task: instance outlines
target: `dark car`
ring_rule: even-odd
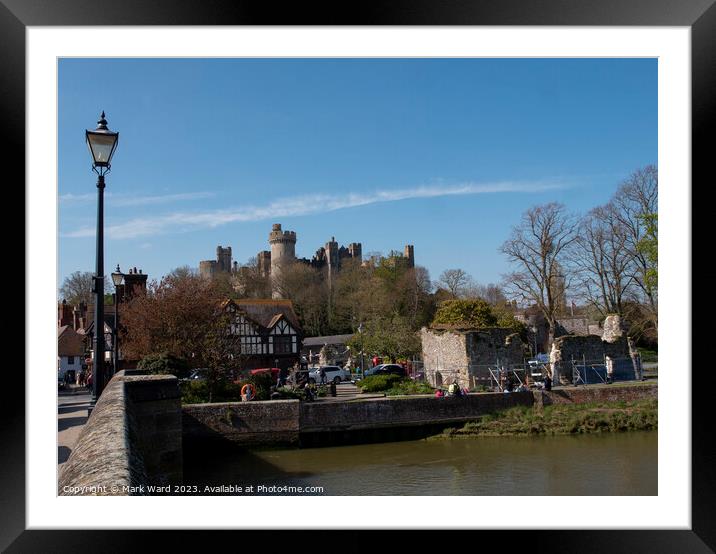
[[[377,375],[384,375],[389,374],[398,375],[402,377],[406,377],[406,372],[405,368],[400,365],[396,364],[385,364],[377,370],[372,374]]]

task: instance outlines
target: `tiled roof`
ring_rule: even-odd
[[[353,334],[344,334],[342,335],[323,336],[315,337],[311,337],[305,338],[302,342],[304,347],[307,346],[322,346],[326,344],[332,345],[339,344],[346,344],[353,336]]]
[[[84,337],[75,331],[72,327],[66,325],[58,328],[58,356],[81,356],[84,351]]]
[[[292,302],[288,300],[248,299],[242,299],[240,300],[233,300],[234,304],[251,319],[263,327],[270,328],[278,322],[281,316],[285,317],[288,322],[299,332],[301,328],[297,316],[294,311]]]

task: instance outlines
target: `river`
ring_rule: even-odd
[[[205,450],[185,452],[184,483],[202,486],[236,485],[243,486],[319,486],[326,495],[657,495],[657,432],[628,432],[570,436],[538,437],[481,437],[446,440],[424,440],[332,447],[298,449],[234,450],[211,451]]]

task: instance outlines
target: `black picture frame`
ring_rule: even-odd
[[[235,0],[171,0],[110,2],[106,0],[0,0],[0,34],[3,44],[0,60],[1,121],[7,144],[4,158],[16,166],[18,179],[25,179],[25,30],[27,26],[176,25],[448,25],[684,26],[691,28],[692,94],[692,182],[706,181],[707,163],[712,156],[708,139],[713,129],[716,88],[716,8],[713,0],[556,0],[448,1],[412,0],[355,3],[350,10],[298,3],[283,5]],[[710,388],[694,386],[692,392],[692,530],[488,531],[473,539],[472,532],[457,532],[459,541],[479,540],[475,548],[485,548],[485,535],[498,540],[501,544],[557,552],[713,552],[716,548],[716,516],[715,509],[716,457],[710,437],[710,423],[706,409]],[[18,392],[3,397],[1,462],[0,547],[10,552],[76,552],[84,550],[122,552],[138,549],[159,537],[163,549],[209,548],[218,537],[206,531],[69,531],[29,531],[25,524],[25,395]],[[270,551],[291,547],[297,539],[293,533],[278,531],[267,534],[248,531],[224,531],[220,537],[242,549],[259,548]],[[343,551],[360,551],[382,537],[373,537],[371,531],[329,532],[318,540],[328,549],[339,545]],[[432,536],[415,530],[400,539],[402,548],[434,544]],[[117,514],[108,514],[109,525]],[[679,371],[691,371],[690,363]],[[444,546],[445,536],[437,539]]]

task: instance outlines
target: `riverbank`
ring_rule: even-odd
[[[654,398],[634,401],[596,402],[577,404],[557,404],[542,406],[519,406],[483,415],[458,427],[448,427],[438,434],[430,436],[428,440],[467,438],[479,436],[515,436],[560,435],[612,432],[658,430],[658,401]]]

